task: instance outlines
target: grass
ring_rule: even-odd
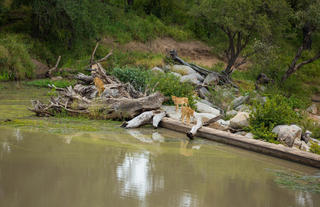
[[[77,83],[76,82],[75,80],[68,80],[62,79],[64,80],[59,80],[53,81],[49,79],[39,79],[41,80],[36,80],[25,82],[25,84],[29,86],[42,87],[48,87],[49,83],[51,86],[52,84],[59,88],[65,88],[69,86],[73,86]]]

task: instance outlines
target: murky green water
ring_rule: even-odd
[[[177,133],[163,129],[154,130],[149,127],[137,130],[125,130],[120,128],[118,122],[95,121],[82,119],[59,118],[37,118],[25,109],[30,103],[30,99],[40,96],[44,99],[48,90],[31,88],[17,90],[15,86],[0,90],[0,121],[10,118],[14,121],[0,124],[0,207],[47,207],[66,206],[70,207],[121,206],[212,206],[227,207],[231,206],[246,207],[268,206],[272,207],[299,206],[320,206],[320,193],[294,189],[280,185],[275,181],[279,178],[276,172],[280,171],[290,174],[297,174],[315,178],[320,175],[320,170],[213,142],[197,139],[190,143],[183,134]]]

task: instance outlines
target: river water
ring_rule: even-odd
[[[134,130],[125,130],[119,127],[120,122],[98,121],[76,118],[38,118],[26,110],[30,103],[30,99],[38,97],[44,100],[48,97],[46,89],[39,89],[6,84],[0,90],[0,149],[0,207],[54,207],[61,206],[76,207],[125,206],[181,206],[256,207],[260,206],[281,207],[320,206],[320,184],[314,181],[319,181],[320,170],[313,168],[202,139],[196,139],[190,143],[183,134],[163,129],[154,130],[150,127]],[[10,123],[2,121],[6,119],[11,119]]]

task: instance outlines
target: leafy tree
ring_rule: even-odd
[[[193,13],[199,13],[199,17],[205,18],[207,23],[220,29],[225,35],[227,39],[228,45],[225,51],[225,56],[227,60],[227,65],[223,72],[225,75],[230,76],[234,70],[246,62],[248,58],[263,49],[263,44],[255,44],[258,46],[249,48],[250,43],[252,47],[254,40],[267,40],[272,34],[273,30],[280,27],[274,23],[274,19],[281,23],[285,21],[281,16],[281,12],[285,17],[287,12],[287,5],[285,1],[277,1],[273,0],[269,1],[259,0],[240,0],[236,1],[232,0],[202,0],[197,8],[197,12]]]
[[[305,50],[312,50],[312,41],[313,37],[320,34],[320,1],[316,0],[308,0],[306,1],[290,1],[291,5],[294,10],[294,17],[293,21],[297,29],[297,33],[302,33],[301,44],[294,58],[288,68],[286,72],[282,77],[282,81],[285,81],[291,75],[297,71],[302,67],[307,64],[314,62],[320,58],[320,46],[316,44],[315,52],[314,50],[315,55],[308,59],[303,60],[299,62],[299,60],[303,59],[302,55]]]

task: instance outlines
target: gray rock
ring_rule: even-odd
[[[195,74],[189,74],[191,75],[186,75],[181,77],[180,81],[183,82],[190,82],[195,85],[201,85],[201,83],[198,79],[198,76]]]
[[[219,74],[215,72],[213,72],[208,75],[207,76],[204,80],[203,85],[209,86],[210,85],[217,85],[219,82]]]
[[[189,66],[181,65],[174,65],[171,67],[171,71],[178,73],[182,75],[188,75],[196,73],[198,73],[190,67]]]
[[[307,130],[306,132],[302,134],[301,140],[302,140],[306,143],[308,143],[309,142],[311,138],[312,132],[311,132]]]
[[[205,87],[201,87],[198,91],[199,97],[203,99],[208,99],[208,97],[210,94],[210,93]]]
[[[304,151],[309,152],[310,150],[310,146],[309,148],[308,144],[306,144],[303,140],[300,148],[300,149]]]
[[[238,112],[235,110],[230,110],[232,111],[227,111],[226,114],[228,117],[232,117],[236,116]]]
[[[234,109],[237,111],[242,112],[246,112],[250,113],[251,111],[250,107],[247,105],[241,105],[236,108]]]
[[[273,133],[277,134],[278,141],[279,141],[285,144],[290,147],[292,147],[293,146],[296,139],[299,140],[301,140],[302,130],[301,128],[295,125],[278,125],[280,126],[276,126],[272,131]]]
[[[197,107],[197,111],[203,113],[207,113],[212,114],[216,116],[220,115],[220,111],[219,110],[209,106],[210,105],[205,104],[201,102],[197,101],[195,105]]]
[[[209,106],[213,108],[214,108],[214,105],[208,101],[203,99],[201,99],[198,101]]]
[[[293,145],[295,148],[300,149],[302,145],[302,141],[299,139],[295,139]]]
[[[250,139],[253,139],[254,137],[255,136],[251,133],[248,133],[244,136]]]
[[[230,127],[237,129],[241,129],[249,126],[249,113],[245,112],[238,112],[237,115],[230,120]]]
[[[198,113],[196,112],[194,113],[195,119],[201,118],[203,122],[209,121],[209,120],[214,118],[218,116],[210,113]]]
[[[232,101],[231,104],[233,107],[233,108],[237,108],[239,106],[243,104],[247,101],[249,100],[249,96],[241,96],[237,98]]]
[[[221,119],[216,122],[223,126],[228,127],[229,127],[230,123],[230,121],[226,121],[222,119]]]
[[[161,68],[157,67],[155,67],[150,70],[153,72],[157,72],[164,73],[164,72]]]
[[[247,133],[244,131],[240,131],[235,133],[236,135],[245,136]]]
[[[183,77],[182,76],[181,74],[174,72],[170,72],[170,73],[179,78]]]
[[[317,105],[314,103],[309,107],[308,106],[307,110],[309,113],[316,114],[318,113]]]

